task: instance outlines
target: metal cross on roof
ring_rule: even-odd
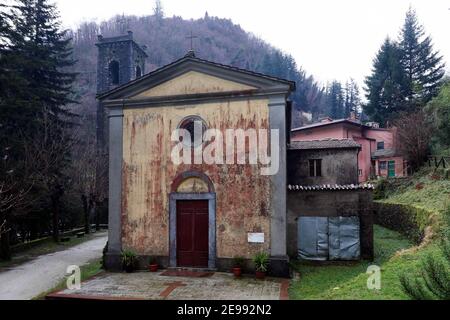
[[[119,25],[121,34],[125,34],[126,33],[128,28],[128,24],[129,20],[126,18],[125,17],[123,13],[122,16],[123,17],[119,17],[116,19],[116,23]]]
[[[188,39],[190,39],[190,51],[194,51],[193,48],[193,39],[198,39],[198,36],[194,36],[192,31],[191,29],[190,36],[185,37]]]

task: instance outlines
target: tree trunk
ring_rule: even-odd
[[[60,238],[59,231],[59,197],[58,195],[54,195],[52,198],[52,209],[53,213],[52,217],[53,227],[53,238],[55,242],[59,242]]]
[[[10,248],[9,235],[9,231],[6,231],[0,235],[0,259],[3,260],[11,260],[12,257]]]
[[[87,235],[90,231],[89,222],[89,206],[87,197],[83,194],[82,196],[81,194],[81,198],[83,206],[84,220],[84,226],[85,232]]]
[[[98,209],[101,208],[100,203],[97,201],[95,201],[95,206],[94,210],[96,222],[96,230],[98,231],[100,228],[100,216],[101,210]]]

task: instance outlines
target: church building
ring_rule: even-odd
[[[99,94],[98,98],[102,107],[108,109],[109,155],[109,242],[106,260],[108,269],[121,269],[121,251],[127,249],[135,251],[143,268],[154,258],[163,267],[181,267],[229,270],[234,257],[244,257],[250,269],[253,256],[262,251],[269,253],[271,274],[281,276],[289,275],[287,251],[286,218],[286,149],[290,128],[290,103],[287,99],[296,86],[293,82],[200,59],[191,50],[186,56],[168,65]],[[178,143],[171,138],[176,129],[184,129],[191,133],[196,123],[201,123],[202,130],[214,129],[225,136],[227,130],[237,130],[278,133],[268,138],[276,144],[268,144],[266,154],[278,159],[277,170],[272,174],[262,174],[263,163],[215,163],[177,163],[173,161],[173,149]],[[211,142],[192,140],[194,148]],[[252,151],[249,146],[244,151],[244,158],[249,158]],[[133,46],[130,46],[130,61],[134,61]],[[109,75],[115,80],[114,68],[109,68]],[[110,43],[102,38],[102,43]],[[121,65],[113,67],[121,70]]]
[[[296,89],[294,82],[201,59],[191,50],[184,57],[150,73],[144,74],[146,52],[133,41],[131,32],[126,36],[99,39],[98,95],[99,103],[99,142],[104,131],[109,157],[109,238],[105,262],[108,270],[121,270],[121,252],[131,250],[138,254],[139,268],[145,269],[151,260],[163,267],[229,271],[235,258],[245,258],[245,272],[253,269],[252,257],[263,251],[270,257],[269,272],[275,276],[289,276],[289,257],[311,260],[354,260],[373,257],[373,240],[372,185],[358,185],[358,157],[361,147],[357,142],[343,139],[291,143],[291,109],[290,94]],[[107,127],[103,130],[103,109],[107,115]]]

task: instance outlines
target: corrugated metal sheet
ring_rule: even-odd
[[[349,217],[299,217],[298,222],[298,255],[300,259],[321,261],[328,260],[356,260],[360,258],[360,222],[359,217],[355,216]]]
[[[300,258],[308,260],[328,260],[328,218],[324,217],[299,217],[298,224],[298,254]]]
[[[329,260],[356,260],[360,258],[360,222],[359,217],[355,216],[350,217],[330,217],[328,220],[329,242]]]

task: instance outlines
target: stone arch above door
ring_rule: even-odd
[[[212,182],[207,175],[201,172],[195,171],[187,171],[178,175],[174,180],[171,187],[171,193],[213,193],[215,192],[213,183]]]

